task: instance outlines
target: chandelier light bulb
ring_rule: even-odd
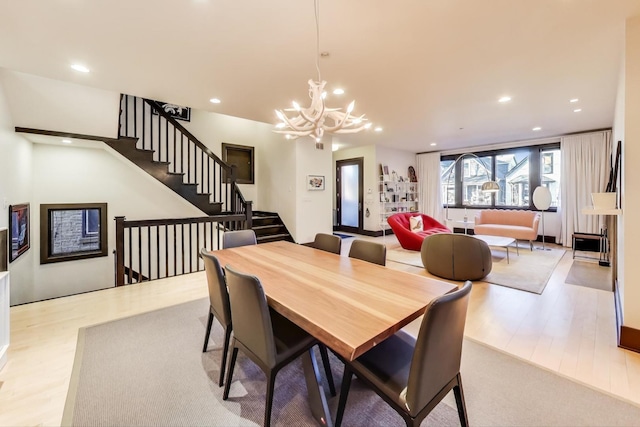
[[[371,128],[372,124],[373,123],[368,123],[364,125],[364,128],[367,129]]]
[[[295,101],[293,101],[292,104],[294,108],[296,111],[300,111],[301,109],[300,105]]]
[[[355,106],[355,101],[356,100],[352,101],[349,105],[347,109],[347,113],[350,114],[353,110]]]
[[[279,120],[281,120],[283,122],[285,121],[285,117],[283,113],[278,110],[275,110],[277,116]]]
[[[280,124],[279,122],[276,126],[276,128],[280,128],[279,129],[283,128],[287,126],[286,123],[282,122]]]

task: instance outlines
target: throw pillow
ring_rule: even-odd
[[[418,216],[413,216],[415,217],[410,217],[410,230],[415,233],[422,232],[423,230],[423,224],[422,217]]]

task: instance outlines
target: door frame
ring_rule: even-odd
[[[358,234],[362,234],[364,230],[364,217],[363,213],[364,201],[364,157],[359,157],[350,159],[336,160],[336,172],[335,176],[336,178],[335,186],[336,192],[335,196],[336,216],[336,221],[337,225],[333,228],[337,231],[344,231]],[[358,227],[344,226],[341,223],[341,210],[342,206],[341,201],[341,166],[358,165]]]

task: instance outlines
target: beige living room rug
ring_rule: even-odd
[[[567,284],[582,286],[611,292],[613,289],[611,267],[600,266],[597,261],[586,261],[574,260],[565,282]]]
[[[542,293],[553,271],[565,252],[563,249],[539,250],[535,248],[531,251],[528,247],[521,247],[516,255],[516,247],[509,247],[509,264],[506,258],[506,250],[502,248],[491,248],[493,264],[491,273],[481,281],[538,294]],[[406,250],[401,247],[388,247],[387,256],[388,260],[419,267],[423,267],[420,252]]]

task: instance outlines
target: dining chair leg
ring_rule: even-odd
[[[203,353],[207,351],[207,348],[211,330],[214,317],[210,309],[207,325],[206,331],[203,348]]]
[[[275,383],[276,372],[270,372],[268,375],[268,381],[266,394],[265,409],[264,420],[263,424],[265,427],[269,427],[270,425],[271,416],[273,400],[273,395]]]
[[[227,357],[229,348],[229,344],[231,336],[232,328],[228,326],[225,330],[225,337],[222,357],[220,369],[219,384],[220,388],[223,384],[224,376]]]
[[[223,400],[227,400],[228,398],[231,383],[234,369],[238,353],[238,348],[234,346],[229,366],[228,368],[226,381],[223,394]]]
[[[352,371],[345,365],[341,387],[341,393],[340,391],[339,401],[336,413],[336,416],[334,424],[335,427],[340,427],[342,420],[350,388],[352,376]]]
[[[469,425],[466,408],[463,391],[461,377],[459,372],[456,377],[457,379],[457,385],[453,389],[457,407],[461,425],[462,427],[466,427]]]
[[[324,367],[326,376],[330,391],[331,396],[336,396],[336,391],[332,373],[327,349],[323,344],[319,344],[319,348]]]

